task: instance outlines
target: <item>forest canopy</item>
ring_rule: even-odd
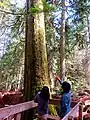
[[[0,3],[0,59],[0,89],[3,90],[9,90],[13,85],[13,89],[18,88],[23,88],[24,86],[24,78],[25,78],[24,74],[25,70],[24,69],[26,54],[26,41],[31,40],[29,44],[32,44],[32,49],[30,53],[29,49],[30,50],[28,45],[27,54],[29,56],[28,61],[30,58],[31,62],[27,64],[29,64],[33,61],[34,66],[32,66],[28,69],[34,69],[32,70],[36,73],[31,76],[35,76],[37,77],[32,77],[29,79],[34,79],[36,81],[47,79],[52,90],[54,89],[55,80],[55,76],[59,75],[61,79],[66,80],[70,82],[74,91],[80,90],[79,86],[82,86],[81,89],[89,86],[90,84],[90,79],[89,81],[90,75],[89,65],[90,51],[90,44],[89,46],[90,40],[90,2],[87,0],[51,0],[39,0],[32,2],[32,0],[26,1],[23,0],[23,2],[17,0],[15,3],[15,1],[7,0],[1,0]],[[29,23],[30,25],[32,21],[33,25],[33,26],[30,27]],[[40,68],[36,66],[40,66],[41,66],[42,63],[44,65]],[[29,2],[31,2],[31,6],[30,7]],[[43,72],[43,71],[45,71],[45,76]],[[32,35],[32,37],[30,36],[28,35]],[[47,47],[44,49],[42,48]],[[35,82],[34,85],[36,85]],[[28,28],[27,26],[28,23]],[[46,57],[43,56],[48,56]]]

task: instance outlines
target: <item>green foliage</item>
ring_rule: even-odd
[[[23,15],[19,16],[19,15],[15,16],[14,15],[14,20],[12,20],[11,25],[12,23],[11,30],[11,35],[12,39],[15,38],[16,39],[20,39],[20,37],[26,38],[25,37],[25,16]],[[24,39],[24,41],[25,41],[25,40]]]
[[[22,68],[24,64],[24,59],[23,61],[24,57],[24,43],[19,41],[17,41],[12,43],[7,47],[7,51],[3,56],[0,61],[0,68],[1,74],[0,75],[2,75],[2,77],[3,77],[1,82],[7,81],[8,85],[13,84],[13,83],[17,84],[18,80],[19,79],[14,77],[17,76],[18,76],[21,66]],[[3,87],[3,85],[7,84],[5,83],[0,87]],[[23,74],[22,75],[23,77]]]
[[[1,24],[2,28],[8,29],[11,31],[8,34],[12,40],[12,44],[9,45],[7,49],[5,54],[3,56],[0,61],[0,69],[1,73],[0,75],[1,79],[3,82],[7,80],[7,77],[10,81],[8,82],[10,82],[14,79],[15,81],[15,75],[17,75],[20,68],[23,62],[22,62],[24,58],[23,54],[24,52],[24,42],[21,42],[25,40],[25,13],[25,8],[19,9],[16,8],[16,5],[11,5],[9,1],[7,0],[2,1],[4,2],[0,2],[0,7],[2,10],[7,8],[11,11],[8,14],[4,12],[2,13],[1,11],[1,16],[2,20]],[[85,41],[85,34],[84,30],[85,26],[84,26],[86,15],[87,17],[90,13],[90,8],[87,1],[85,0],[74,0],[74,6],[72,3],[72,9],[74,9],[74,13],[73,17],[71,17],[67,18],[66,23],[65,29],[66,39],[65,58],[66,56],[66,75],[68,80],[71,81],[73,90],[76,90],[79,85],[81,85],[81,81],[83,81],[84,77],[84,75],[83,70],[77,72],[78,68],[77,69],[77,65],[80,66],[81,64],[78,65],[78,61],[75,61],[75,47],[79,48],[78,49],[78,51],[84,49],[85,47],[86,42]],[[57,8],[52,4],[47,3],[46,0],[43,0],[43,9],[41,9],[39,5],[35,4],[33,8],[32,6],[29,11],[32,15],[43,12],[46,13],[47,11],[47,16],[45,13],[46,32],[47,52],[48,55],[49,71],[53,73],[54,74],[59,74],[60,68],[60,56],[59,51],[60,45],[59,47],[60,39],[60,24],[61,23],[57,24],[58,22],[57,18],[59,19],[59,23],[60,22],[61,8],[61,7],[60,3],[55,3],[57,4]],[[13,40],[17,40],[16,42],[14,41],[13,43]],[[53,12],[53,13],[51,16],[51,12]],[[57,13],[59,13],[59,14],[57,17]]]
[[[29,11],[32,15],[37,14],[35,13],[47,12],[54,11],[55,10],[55,6],[54,5],[50,5],[50,4],[45,1],[47,0],[43,0],[42,2],[43,4],[42,5],[43,9],[39,7],[41,6],[36,4],[35,3],[34,7],[31,7]]]
[[[77,5],[78,9],[77,12],[81,17],[86,14],[90,11],[90,6],[88,6],[88,1],[86,0],[87,1],[83,0],[82,1],[80,0],[78,2],[77,0]]]
[[[84,38],[84,37],[85,36],[80,33],[76,33],[76,41],[78,42],[79,50],[84,48],[86,42]]]
[[[54,105],[49,105],[49,114],[53,115],[57,115],[56,106]]]
[[[42,9],[38,7],[40,6],[38,5],[33,5],[35,6],[30,8],[30,12],[33,16],[35,13],[39,13],[42,12]]]
[[[0,8],[7,8],[10,2],[8,1],[10,0],[3,0],[5,1],[0,1]]]
[[[50,4],[45,1],[47,0],[43,0],[43,11],[46,12],[54,11],[56,9],[54,5],[50,5]]]
[[[46,21],[46,39],[47,51],[48,61],[49,69],[52,73],[56,74],[54,73],[59,73],[59,65],[58,67],[59,63],[59,56],[58,58],[59,54],[59,39],[55,37],[55,30],[53,26],[51,26],[53,25],[47,22],[49,21]]]

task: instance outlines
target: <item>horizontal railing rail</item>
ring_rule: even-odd
[[[36,108],[38,104],[33,101],[28,101],[30,102],[25,102],[20,104],[12,105],[11,105],[7,107],[1,108],[0,111],[0,119],[4,119],[9,117],[10,116],[15,114],[20,113],[29,109]]]
[[[14,105],[9,105],[11,106],[5,107],[0,109],[0,120],[4,120],[4,119],[8,118],[8,120],[12,120],[12,118],[16,118],[13,120],[20,120],[21,116],[21,114],[24,110],[25,111],[29,109],[35,108],[39,105],[33,101],[29,101],[27,102],[26,102]],[[71,110],[62,120],[68,120],[70,118],[72,120],[74,119],[72,118],[79,117],[79,120],[82,120],[82,117],[83,107],[81,103],[82,102],[78,102],[78,104],[76,101],[72,101],[72,106],[74,106]],[[60,104],[60,100],[58,99],[50,99],[50,100],[49,104],[58,105]],[[88,104],[90,102],[88,99]]]

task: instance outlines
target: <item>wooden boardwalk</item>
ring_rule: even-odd
[[[28,101],[30,102],[26,102],[19,104],[15,105],[11,105],[7,107],[1,108],[0,111],[0,120],[13,120],[11,119],[16,120],[20,120],[21,116],[21,114],[22,112],[27,110],[29,109],[36,108],[38,104],[33,101]],[[83,111],[83,107],[82,102],[78,102],[78,104],[76,101],[72,101],[72,106],[74,106],[72,109],[62,120],[74,120],[75,117],[75,120],[83,120],[83,113],[82,115]],[[58,99],[51,99],[49,104],[58,105],[59,105],[60,100]],[[48,118],[48,120],[59,120],[59,118],[60,117],[56,116],[49,115]],[[90,104],[90,98],[89,100],[85,100],[86,103],[84,104]]]

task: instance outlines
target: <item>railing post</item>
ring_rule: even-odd
[[[79,120],[83,120],[83,104],[81,102],[79,105]]]
[[[20,120],[21,118],[21,113],[19,113],[15,115],[15,120]]]
[[[70,116],[66,119],[69,120],[73,120],[75,119],[71,116]]]

